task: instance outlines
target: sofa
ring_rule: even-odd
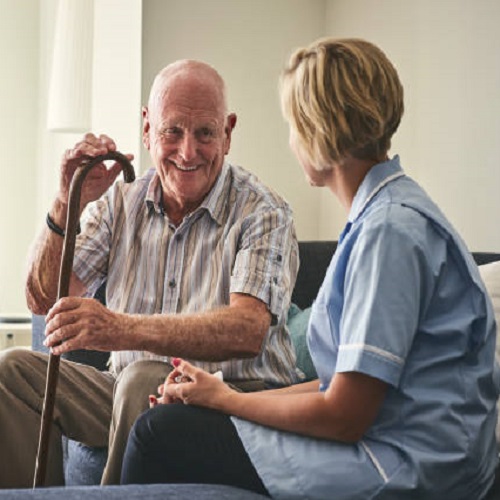
[[[13,498],[31,498],[36,492],[36,498],[50,498],[61,493],[61,498],[102,497],[110,499],[124,495],[130,498],[141,495],[151,498],[173,494],[178,498],[190,498],[195,496],[201,499],[222,498],[263,498],[259,495],[228,487],[199,485],[154,485],[145,490],[137,487],[127,486],[98,488],[94,486],[99,484],[107,454],[106,448],[92,448],[70,440],[65,440],[65,488],[49,488],[34,492],[19,490],[10,490]],[[292,298],[292,306],[289,313],[288,325],[297,354],[297,363],[308,379],[315,378],[315,371],[309,356],[305,339],[305,334],[311,305],[323,280],[327,267],[336,248],[336,241],[305,241],[299,243],[300,267]],[[494,303],[497,319],[500,325],[500,253],[473,252],[473,256],[478,265]],[[92,351],[76,351],[69,354],[67,359],[92,365],[105,370],[108,354]],[[33,350],[46,351],[43,343],[45,325],[43,316],[34,315],[32,345]],[[500,499],[500,469],[495,482],[488,496],[488,500]],[[100,289],[95,296],[104,303],[104,290]],[[0,499],[9,498],[9,491],[0,491]]]

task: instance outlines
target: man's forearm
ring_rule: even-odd
[[[28,265],[28,273],[26,283],[26,297],[28,306],[31,311],[37,314],[45,314],[55,301],[57,297],[57,290],[58,286],[61,257],[64,239],[63,237],[44,226],[41,233],[33,245],[30,253]],[[55,224],[64,229],[67,212],[67,206],[56,199],[49,212],[51,217]]]
[[[261,312],[248,309],[241,310],[230,307],[225,307],[220,309],[194,315],[155,315],[151,316],[133,315],[129,316],[127,326],[133,334],[125,336],[135,345],[126,346],[125,349],[150,351],[160,355],[181,357],[194,360],[213,361],[221,361],[233,358],[255,357],[260,351],[266,333],[269,327],[269,321]]]

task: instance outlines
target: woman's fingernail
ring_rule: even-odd
[[[149,397],[149,401],[150,405],[156,405],[158,402],[157,398],[155,396],[151,395]]]
[[[172,361],[172,363],[174,367],[178,367],[179,366],[181,362],[180,358],[173,358]]]

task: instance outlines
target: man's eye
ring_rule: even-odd
[[[213,130],[209,128],[205,127],[204,127],[200,129],[199,129],[197,134],[200,140],[209,140],[213,138],[214,136],[215,135]]]
[[[168,136],[173,136],[180,135],[181,133],[181,129],[177,127],[166,127],[168,128],[163,128],[160,132],[161,135]]]

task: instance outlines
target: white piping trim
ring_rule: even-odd
[[[376,347],[370,345],[364,344],[358,343],[360,344],[343,344],[339,346],[339,350],[346,350],[361,349],[366,351],[370,351],[374,353],[379,355],[399,364],[403,364],[403,358],[402,358],[391,353]]]
[[[389,480],[383,468],[373,453],[368,446],[364,441],[361,441],[361,444],[365,450],[375,467],[386,484],[387,482],[388,484]]]
[[[390,182],[396,179],[405,175],[404,172],[398,172],[386,178],[373,189],[366,199],[361,208],[358,212],[358,215],[362,213],[366,207],[367,205],[376,194],[386,185]]]

